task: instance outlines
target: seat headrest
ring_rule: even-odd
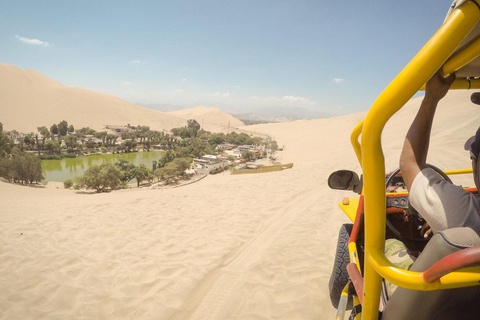
[[[475,225],[470,227],[461,227],[453,228],[442,231],[437,233],[441,234],[445,241],[452,245],[461,249],[466,248],[472,247],[480,245],[480,225]]]

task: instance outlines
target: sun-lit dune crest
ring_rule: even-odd
[[[194,119],[201,124],[213,124],[223,126],[239,127],[245,125],[242,121],[231,115],[226,113],[215,107],[197,106],[197,107],[186,109],[168,112],[167,113],[181,118],[188,119]]]

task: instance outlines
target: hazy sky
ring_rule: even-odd
[[[262,1],[199,1],[141,1],[64,0],[50,1],[0,0],[0,62],[38,71],[67,86],[81,87],[114,95],[135,103],[170,105],[189,107],[200,105],[217,107],[228,112],[260,110],[265,107],[290,106],[325,112],[336,115],[367,110],[386,86],[396,76],[440,26],[452,0],[428,0],[326,1],[322,0]]]

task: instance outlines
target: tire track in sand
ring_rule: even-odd
[[[255,265],[261,258],[263,254],[270,246],[276,237],[295,219],[300,216],[311,207],[311,201],[308,200],[316,190],[311,190],[298,193],[293,197],[295,204],[287,207],[277,213],[268,220],[262,229],[249,240],[226,256],[225,260],[221,267],[213,269],[197,286],[187,300],[189,305],[181,312],[172,316],[170,320],[185,319],[195,320],[212,319],[223,319],[236,301],[235,297],[244,280],[245,275],[251,267]],[[292,198],[288,200],[291,202]]]

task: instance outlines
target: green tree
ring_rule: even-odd
[[[34,137],[33,137],[30,135],[26,135],[24,138],[24,143],[29,145],[28,149],[34,149],[35,145],[35,141]]]
[[[6,157],[0,157],[0,177],[5,179],[11,182],[13,178],[13,170],[11,166],[13,165],[13,164],[10,158],[5,156]]]
[[[127,183],[131,181],[135,176],[134,171],[135,167],[136,166],[124,159],[121,159],[115,163],[115,165],[120,171],[120,178],[121,182]]]
[[[82,136],[89,135],[93,135],[97,132],[95,130],[88,127],[83,127],[83,128],[76,130],[77,135],[84,135]]]
[[[73,126],[74,125],[69,125],[68,130],[69,133],[73,133],[75,130]]]
[[[69,150],[69,152],[72,152],[73,150],[77,145],[77,137],[73,135],[67,135],[64,140],[66,147],[67,145],[67,150]]]
[[[187,126],[188,128],[193,130],[194,136],[197,136],[197,134],[201,127],[199,123],[194,119],[189,119],[191,120],[187,120]]]
[[[144,141],[143,145],[143,149],[147,151],[150,151],[151,145],[151,141],[147,141],[149,140],[145,141]]]
[[[137,144],[136,140],[132,139],[130,140],[125,140],[123,144],[127,153],[132,151],[137,145]]]
[[[58,132],[58,128],[57,124],[53,124],[50,128],[50,134],[51,132],[52,136],[58,134],[59,130]]]
[[[64,188],[66,189],[70,189],[73,185],[74,184],[72,180],[70,179],[66,179],[64,182]]]
[[[175,167],[177,175],[182,175],[186,169],[188,169],[191,163],[192,163],[192,159],[190,158],[177,158],[172,161],[171,165]]]
[[[86,145],[88,149],[92,149],[95,148],[96,144],[92,139],[88,139],[88,141],[86,141]]]
[[[143,144],[143,140],[144,141],[146,137],[146,133],[142,132],[136,132],[135,137],[136,138],[138,138],[141,144],[142,142]]]
[[[118,138],[119,137],[113,134],[107,134],[106,139],[107,146],[108,145],[114,145],[116,141]]]
[[[173,178],[176,176],[174,167],[169,166],[165,166],[165,167],[157,169],[154,174],[156,178],[160,181],[165,181],[166,184],[168,184],[172,178]]]
[[[38,153],[40,156],[40,147],[38,133],[35,133],[35,141],[37,148]]]
[[[175,154],[173,151],[169,150],[168,150],[163,157],[159,160],[158,165],[159,168],[163,167],[168,163],[174,160],[175,158]]]
[[[117,145],[115,146],[115,150],[119,153],[124,152],[126,149],[125,144],[121,143],[123,144]]]
[[[248,161],[255,159],[255,154],[253,152],[249,151],[242,151],[241,155],[243,159],[246,159]]]
[[[148,126],[139,126],[141,125],[137,126],[137,131],[139,131],[145,133],[150,131],[150,127]]]
[[[172,128],[171,131],[174,136],[178,136],[182,137],[182,133],[187,129],[185,128]]]
[[[3,131],[4,130],[0,130],[0,157],[5,157],[9,154],[10,154],[14,144],[13,140],[8,137]]]
[[[97,132],[95,135],[96,138],[101,139],[102,139],[102,144],[105,145],[106,143],[106,138],[108,135],[109,134],[105,131],[101,132]]]
[[[30,153],[24,152],[25,161],[27,162],[28,174],[27,172],[28,181],[31,183],[37,182],[41,182],[44,179],[42,171],[41,161],[39,157],[35,155]]]
[[[49,140],[45,143],[44,147],[47,152],[51,154],[56,153],[59,151],[60,147],[59,141]]]
[[[133,132],[127,132],[125,131],[121,133],[121,137],[123,140],[134,139],[135,137],[135,133]]]
[[[119,169],[112,164],[109,163],[100,165],[94,165],[87,169],[83,176],[77,178],[76,184],[81,188],[92,189],[99,193],[104,191],[108,188],[115,189],[120,185],[120,179],[121,173]]]
[[[29,148],[33,140],[33,139],[30,135],[26,135],[23,140],[23,141],[28,147]]]
[[[67,121],[63,120],[58,125],[58,131],[61,136],[66,136],[68,131],[68,125]]]
[[[141,182],[147,180],[149,180],[152,175],[152,172],[143,164],[141,164],[137,167],[133,168],[133,170],[132,170],[134,178],[136,178],[137,182],[137,187],[139,187]]]
[[[211,134],[209,138],[208,137],[208,142],[214,147],[215,147],[220,144],[224,143],[226,139],[225,134],[221,133],[214,133],[216,134]]]
[[[155,176],[158,180],[165,181],[168,185],[169,181],[177,176],[183,175],[184,172],[190,165],[193,159],[189,158],[176,158],[165,166],[154,171]]]
[[[44,126],[36,128],[42,137],[42,150],[45,144],[45,140],[50,137],[50,131]]]
[[[41,165],[41,161],[36,155],[18,150],[19,149],[14,148],[11,155],[7,158],[3,158],[0,171],[3,177],[10,181],[17,181],[23,184],[31,183],[36,182],[40,182],[43,178]]]

